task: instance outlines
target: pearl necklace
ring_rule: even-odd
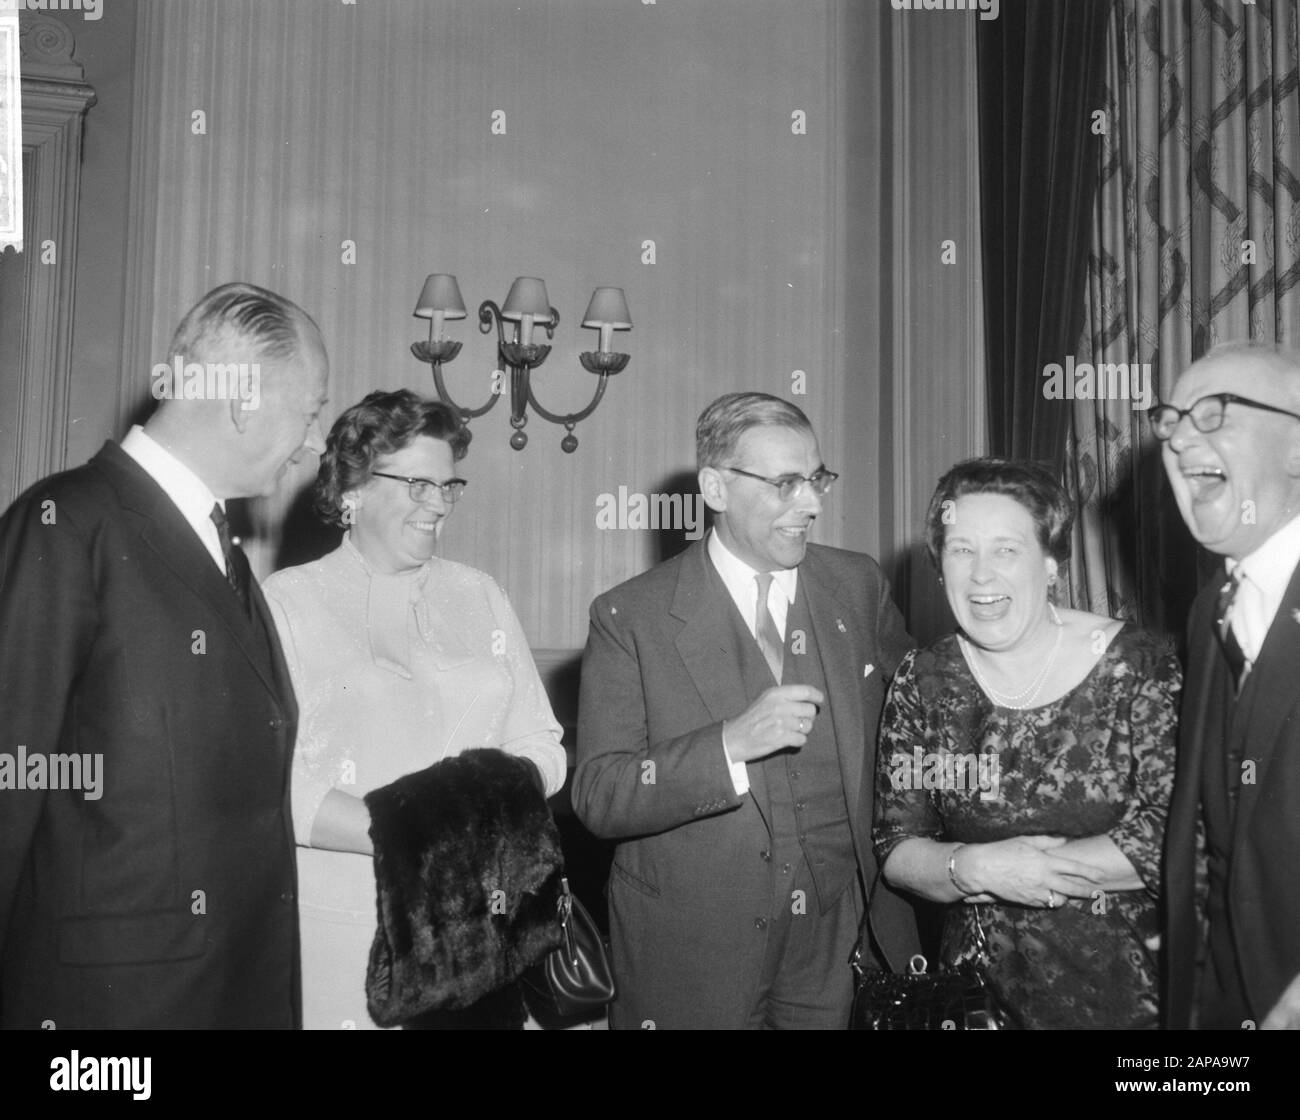
[[[958,635],[966,661],[978,683],[987,694],[1000,706],[1016,710],[1024,710],[1032,707],[1043,687],[1054,665],[1060,646],[1063,627],[1058,625],[1053,649],[1042,670],[1031,684],[1019,693],[1007,694],[994,689],[981,672],[976,662],[973,648],[964,636]]]

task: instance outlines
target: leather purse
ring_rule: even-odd
[[[976,909],[975,920],[977,943],[975,956],[948,970],[929,973],[925,956],[914,954],[905,975],[863,965],[865,937],[869,936],[870,924],[864,917],[863,934],[849,962],[856,975],[850,1030],[1006,1030],[1011,1023],[988,986],[983,972],[988,960],[987,945]]]
[[[527,1002],[536,1016],[568,1018],[589,1017],[613,1000],[616,991],[605,940],[589,913],[571,893],[568,882],[565,877],[561,882],[561,893],[557,903],[557,913],[561,928],[561,944],[521,977]]]

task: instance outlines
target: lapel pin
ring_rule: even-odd
[[[842,633],[846,633],[847,631],[845,626],[841,619],[837,618],[836,623],[837,629]]]
[[[874,665],[869,663],[864,666],[864,679],[870,676],[874,669]]]

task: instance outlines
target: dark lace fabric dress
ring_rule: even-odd
[[[1174,779],[1176,719],[1181,673],[1177,659],[1152,635],[1124,626],[1083,681],[1059,700],[1024,711],[995,706],[974,680],[953,634],[907,656],[896,674],[884,710],[877,769],[874,846],[881,867],[898,843],[913,837],[977,843],[1035,834],[1080,838],[1106,833],[1131,862],[1148,888],[1067,900],[1054,910],[998,904],[953,904],[946,913],[941,957],[948,966],[974,955],[979,920],[989,947],[988,982],[1015,1026],[1028,1029],[1151,1028],[1157,1026],[1157,892],[1166,814]],[[948,754],[986,756],[976,760],[943,760]]]

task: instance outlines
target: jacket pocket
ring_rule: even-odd
[[[630,873],[617,862],[613,862],[611,869],[611,875],[640,893],[656,899],[660,897],[661,891],[648,882]]]
[[[70,965],[117,965],[186,960],[202,956],[206,948],[204,918],[193,915],[188,909],[126,914],[66,917],[59,921],[59,962]]]

